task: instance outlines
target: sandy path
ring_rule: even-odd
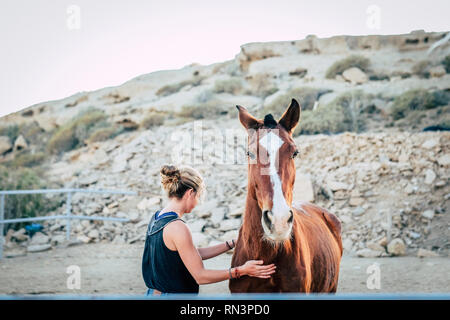
[[[5,258],[0,261],[0,294],[140,294],[145,292],[146,288],[141,275],[141,259],[143,244],[124,245],[112,244],[90,244],[64,248],[57,248],[50,251],[39,253],[30,253],[26,256],[13,258]],[[384,258],[357,258],[344,256],[341,267],[338,291],[344,293],[417,292],[421,293],[430,292],[450,292],[450,258],[428,258],[422,259],[414,257]],[[379,290],[368,290],[366,283],[368,276],[367,267],[377,262],[380,266],[381,286]],[[81,289],[68,289],[66,268],[71,265],[79,265],[81,272]],[[231,254],[225,254],[205,262],[206,267],[215,269],[227,268],[231,260]],[[216,293],[228,293],[228,283],[226,282],[201,286],[201,294]]]

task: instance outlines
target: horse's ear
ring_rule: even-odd
[[[237,110],[238,108],[239,114],[239,119],[242,125],[247,129],[256,129],[260,126],[261,122],[257,119],[252,116],[247,110],[247,109],[241,106],[237,105],[236,106]]]
[[[281,125],[291,134],[300,121],[301,112],[301,108],[298,102],[294,99],[292,99],[291,103],[288,108],[281,117],[279,121],[280,126]]]

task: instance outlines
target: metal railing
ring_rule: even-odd
[[[109,194],[132,195],[138,195],[137,192],[117,190],[78,189],[42,189],[40,190],[16,190],[0,191],[0,258],[1,260],[3,255],[4,231],[4,224],[47,220],[66,219],[66,239],[70,241],[71,223],[71,219],[88,220],[96,220],[113,221],[126,222],[130,220],[126,218],[103,217],[99,216],[94,216],[72,215],[72,197],[73,193],[86,193]],[[25,218],[9,219],[4,219],[5,205],[5,199],[6,195],[42,194],[46,194],[47,193],[67,193],[66,202],[66,215],[59,215]]]

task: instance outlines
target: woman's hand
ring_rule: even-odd
[[[252,277],[265,278],[270,278],[273,273],[275,272],[276,266],[273,264],[267,265],[263,265],[263,260],[250,260],[240,267],[239,268],[241,275],[247,275]]]

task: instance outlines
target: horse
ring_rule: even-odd
[[[293,132],[300,120],[301,106],[294,98],[277,123],[271,114],[267,114],[263,119],[256,119],[244,107],[237,105],[240,122],[247,131],[248,137],[247,159],[248,163],[248,186],[245,209],[234,252],[232,258],[231,267],[239,266],[250,260],[263,260],[264,265],[274,263],[277,267],[276,272],[268,279],[245,276],[229,279],[229,289],[231,293],[267,293],[274,292],[335,293],[337,289],[340,263],[343,253],[340,221],[334,214],[319,206],[305,201],[293,201],[293,188],[296,170],[294,159],[299,153],[292,137]]]

